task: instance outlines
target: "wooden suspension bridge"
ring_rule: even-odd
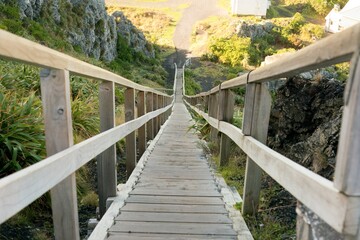
[[[0,29],[0,57],[42,67],[40,78],[46,141],[47,158],[33,165],[0,180],[0,223],[4,222],[51,189],[54,229],[55,239],[80,239],[77,206],[75,171],[93,159],[97,159],[99,205],[101,220],[88,239],[253,239],[239,211],[234,210],[236,196],[210,167],[200,147],[195,144],[199,141],[196,134],[188,129],[193,124],[188,109],[202,116],[211,126],[212,139],[219,138],[220,146],[220,165],[227,165],[231,140],[248,155],[242,206],[242,213],[255,213],[258,205],[262,170],[274,179],[332,228],[347,239],[360,239],[359,229],[360,221],[360,139],[360,24],[333,35],[273,63],[259,68],[248,74],[227,81],[207,92],[192,96],[183,95],[183,77],[184,67],[175,68],[177,72],[172,95],[140,85],[107,71],[4,31]],[[343,118],[334,180],[330,181],[301,166],[266,146],[267,133],[271,103],[270,96],[264,82],[295,75],[302,72],[327,66],[351,60],[351,68],[345,95]],[[101,133],[73,146],[69,74],[82,76],[101,81],[99,95]],[[126,171],[128,179],[125,185],[116,185],[116,158],[115,145],[121,138],[126,138]],[[230,89],[246,85],[243,127],[240,129],[231,124],[235,100]],[[116,84],[125,87],[125,123],[115,127],[115,103],[114,91]],[[299,213],[297,239],[312,239],[312,225]]]

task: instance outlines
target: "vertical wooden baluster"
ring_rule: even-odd
[[[97,157],[98,188],[99,198],[99,208],[101,217],[105,214],[106,208],[106,202],[109,197],[115,197],[116,195],[117,180],[116,167],[116,149],[115,144],[102,153]],[[114,127],[115,127],[115,86],[113,82],[101,82],[99,89],[99,98],[100,120],[100,131],[103,132]]]
[[[337,159],[336,164],[334,182],[334,186],[341,192],[348,196],[353,196],[349,198],[347,203],[348,209],[344,225],[346,235],[353,235],[351,236],[345,236],[345,239],[360,239],[360,228],[359,224],[360,214],[358,200],[360,196],[360,163],[359,159],[360,153],[360,86],[360,53],[358,52],[354,54],[351,62],[352,64],[349,78],[346,84],[346,88],[344,96],[344,106],[339,143],[336,159]]]
[[[146,113],[149,113],[153,111],[153,93],[151,92],[147,92],[146,97]],[[154,134],[153,129],[154,131],[153,122],[154,122],[153,119],[152,119],[147,122],[146,130],[147,132],[147,141],[152,140],[154,138]]]
[[[211,95],[210,112],[211,115],[210,116],[214,118],[217,118],[218,104],[218,94],[216,93]],[[218,142],[218,131],[217,129],[212,127],[210,133],[210,137],[211,141],[212,141],[217,144]]]
[[[139,156],[141,157],[145,151],[146,149],[146,124],[143,125],[143,126],[138,129],[138,134],[139,152]],[[145,98],[145,92],[141,91],[139,91],[138,96],[138,100],[137,109],[138,117],[140,117],[144,115],[146,111],[145,106],[146,99]]]
[[[243,128],[242,130],[245,135],[249,135],[263,143],[266,143],[271,106],[271,97],[265,85],[266,84],[248,84],[246,88],[245,106],[244,113]],[[242,210],[243,214],[252,214],[257,211],[261,186],[261,180],[262,172],[261,168],[248,157],[247,158],[244,189]]]
[[[73,135],[71,109],[71,92],[70,87],[69,72],[65,70],[57,70],[43,69],[40,74],[41,80],[41,91],[45,126],[46,146],[47,155],[50,156],[63,150],[73,145]],[[51,197],[55,239],[80,239],[79,233],[78,210],[77,204],[76,181],[75,172],[51,189]]]
[[[209,111],[209,98],[210,100],[209,95],[207,95],[206,97],[205,95],[204,104],[204,112],[208,113]]]
[[[160,115],[156,118],[158,119],[157,122],[157,133],[158,133],[161,127],[162,123],[162,115]],[[162,96],[160,95],[158,95],[158,104],[157,109],[161,109],[162,107]]]
[[[227,122],[232,123],[234,111],[234,105],[235,101],[233,93],[229,90],[221,90],[220,92],[219,105],[219,112],[218,116],[219,121],[223,121]],[[220,166],[226,166],[228,162],[230,154],[230,149],[231,139],[224,134],[220,133]]]
[[[126,167],[127,179],[129,178],[136,165],[136,136],[135,131],[126,136]],[[131,88],[127,88],[125,91],[125,121],[127,122],[132,120],[135,119],[135,90]]]
[[[157,134],[158,132],[158,127],[159,123],[158,121],[158,117],[155,117],[153,120],[153,127],[154,139]],[[158,108],[158,95],[154,93],[153,96],[153,110],[157,110]]]

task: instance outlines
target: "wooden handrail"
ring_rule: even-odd
[[[220,131],[220,136],[226,135],[242,149],[247,155],[247,167],[245,177],[243,212],[248,213],[250,208],[256,211],[260,188],[261,174],[258,169],[258,166],[338,232],[358,239],[360,226],[360,172],[358,158],[359,154],[360,130],[360,83],[360,23],[339,33],[334,34],[268,65],[263,66],[249,73],[222,83],[207,92],[203,92],[192,96],[184,96],[185,103],[208,122],[214,131]],[[328,180],[274,151],[265,145],[270,112],[270,105],[271,101],[263,82],[286,77],[290,77],[305,71],[319,68],[351,60],[350,78],[347,83],[347,90],[345,94],[345,103],[336,165],[334,182]],[[239,86],[246,86],[243,126],[241,129],[234,126],[226,120],[222,121],[224,108],[222,104],[225,100],[223,92]],[[199,109],[199,104],[208,111],[208,113]],[[227,150],[221,144],[221,150]],[[250,201],[246,199],[250,196]]]
[[[117,142],[143,125],[151,119],[153,119],[170,109],[173,106],[169,106],[156,110],[143,116],[106,131],[71,147],[22,170],[1,179],[0,180],[0,224],[8,219],[45,193],[68,176],[102,152]]]
[[[272,63],[260,67],[250,73],[249,78],[247,78],[247,74],[244,74],[238,77],[223,82],[221,86],[222,89],[230,89],[246,85],[248,83],[258,83],[293,76],[303,72],[343,62],[348,61],[351,59],[354,52],[358,51],[360,44],[360,23],[350,28],[346,29],[340,33],[334,34],[322,39],[317,42],[298,51],[293,53],[289,53],[286,57]],[[217,86],[208,91],[191,96],[187,96],[190,98],[206,96],[215,93],[219,91],[219,87]]]
[[[48,157],[40,162],[4,178],[0,179],[0,224],[5,221],[49,190],[51,191],[55,239],[80,239],[77,206],[75,171],[92,159],[97,156],[98,188],[99,198],[100,216],[106,213],[106,204],[109,198],[116,196],[117,191],[116,164],[116,153],[115,144],[122,138],[126,137],[126,143],[127,175],[129,176],[135,167],[138,152],[143,154],[147,140],[153,139],[161,126],[168,117],[174,101],[174,97],[154,89],[137,84],[108,71],[20,37],[0,29],[0,57],[46,68],[40,73],[42,100],[45,124],[46,146]],[[100,127],[101,133],[78,144],[73,147],[70,79],[70,74],[88,77],[94,79],[101,80],[99,87],[99,101]],[[115,127],[115,84],[125,87],[125,124]],[[141,99],[138,103],[138,119],[135,113],[135,97],[137,93]],[[135,131],[139,131],[139,150],[136,145]],[[152,130],[146,132],[146,127]]]
[[[160,95],[168,96],[168,95],[154,89],[140,85],[116,74],[72,57],[65,54],[49,48],[42,45],[23,38],[3,30],[0,30],[0,57],[6,58],[12,60],[24,62],[30,65],[33,65],[45,68],[60,69],[66,70],[77,75],[99,80],[115,82],[115,83],[127,88],[132,88],[141,91],[154,93]]]

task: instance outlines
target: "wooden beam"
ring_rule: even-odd
[[[220,93],[220,97],[218,113],[218,120],[227,122],[232,123],[234,111],[234,107],[235,101],[233,93],[229,90],[221,90]],[[220,166],[226,166],[229,160],[230,153],[231,139],[224,134],[221,133],[220,140]]]
[[[125,145],[126,151],[126,171],[127,179],[128,179],[136,165],[136,136],[135,131],[126,136],[126,147]],[[135,119],[135,90],[132,88],[127,88],[125,91],[125,121],[128,122]]]
[[[360,163],[359,159],[360,153],[360,54],[358,51],[352,60],[350,76],[346,84],[346,88],[344,96],[344,106],[338,151],[335,171],[334,186],[340,191],[349,196],[360,198]],[[358,205],[357,208],[349,209],[349,214],[352,215],[349,219],[349,221],[345,223],[345,228],[352,226],[352,228],[356,228],[356,239],[360,239],[360,225],[354,226],[352,222],[353,217],[360,219],[360,209]]]
[[[97,169],[98,183],[99,205],[100,215],[101,217],[105,214],[106,210],[106,202],[108,198],[116,196],[117,179],[116,168],[116,149],[115,144],[106,150],[97,157]],[[103,132],[115,127],[115,87],[113,82],[103,81],[99,88],[99,98],[100,120],[100,131]]]
[[[139,147],[138,145],[139,151],[140,158],[145,151],[146,149],[146,124],[143,125],[143,126],[138,129],[138,139]],[[138,94],[137,112],[139,117],[143,116],[145,114],[146,110],[145,101],[146,103],[145,96],[145,92],[141,91]]]
[[[48,157],[70,147],[73,145],[73,132],[72,125],[70,87],[69,72],[64,70],[57,70],[43,69],[40,74],[41,80],[41,88],[43,111],[45,124],[46,150]],[[74,172],[65,179],[51,189],[52,208],[53,216],[55,239],[80,239],[79,232],[78,213],[76,189],[76,177]],[[40,181],[48,181],[45,178]]]
[[[216,94],[212,94],[214,95],[210,95],[210,105],[209,110],[210,116],[215,117],[217,117],[218,107],[218,95]],[[215,128],[211,128],[210,133],[210,137],[211,141],[216,142],[217,144],[218,140],[218,130]]]
[[[158,133],[162,125],[163,116],[161,115],[160,114],[158,118],[157,133]],[[163,97],[159,95],[157,96],[158,98],[158,108],[162,108],[163,106]]]
[[[153,93],[149,92],[147,92],[146,95],[146,113],[148,113],[154,110],[153,107]],[[153,129],[154,131],[153,123],[154,125],[153,120],[151,120],[147,122],[146,130],[147,132],[147,141],[152,140],[154,138],[154,134]]]
[[[246,100],[244,114],[251,114],[251,118],[247,116],[244,116],[244,122],[243,129],[250,129],[250,135],[259,141],[265,144],[267,139],[268,128],[270,116],[271,104],[271,97],[269,92],[264,84],[249,84],[254,86],[249,87],[250,91],[246,93]],[[257,210],[260,196],[262,173],[262,169],[248,156],[247,158],[244,187],[242,211],[243,214],[254,214]]]
[[[155,137],[157,135],[159,127],[157,126],[159,126],[159,122],[158,117],[157,117],[153,119],[153,132],[154,136],[152,137]],[[158,96],[157,94],[153,94],[153,110],[155,110],[159,109],[158,100]]]
[[[28,64],[46,68],[59,69],[65,69],[74,74],[99,80],[112,81],[122,86],[129,88],[133,88],[138,90],[152,92],[161,95],[168,95],[144,86],[143,86],[111,72],[84,62],[72,57],[39,44],[12,34],[3,30],[0,30],[0,42],[2,43],[0,46],[0,56],[9,59],[24,62]]]

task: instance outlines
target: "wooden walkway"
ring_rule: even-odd
[[[156,142],[138,176],[136,182],[130,191],[112,225],[108,230],[107,239],[113,240],[118,239],[204,239],[252,239],[251,235],[238,211],[233,209],[234,200],[227,204],[224,200],[224,189],[224,181],[219,185],[219,178],[214,177],[202,149],[199,145],[199,138],[194,132],[189,130],[190,126],[194,123],[181,98],[182,86],[182,71],[178,72],[178,81],[176,89],[177,95],[171,116],[154,141]],[[235,210],[230,213],[229,209]]]

